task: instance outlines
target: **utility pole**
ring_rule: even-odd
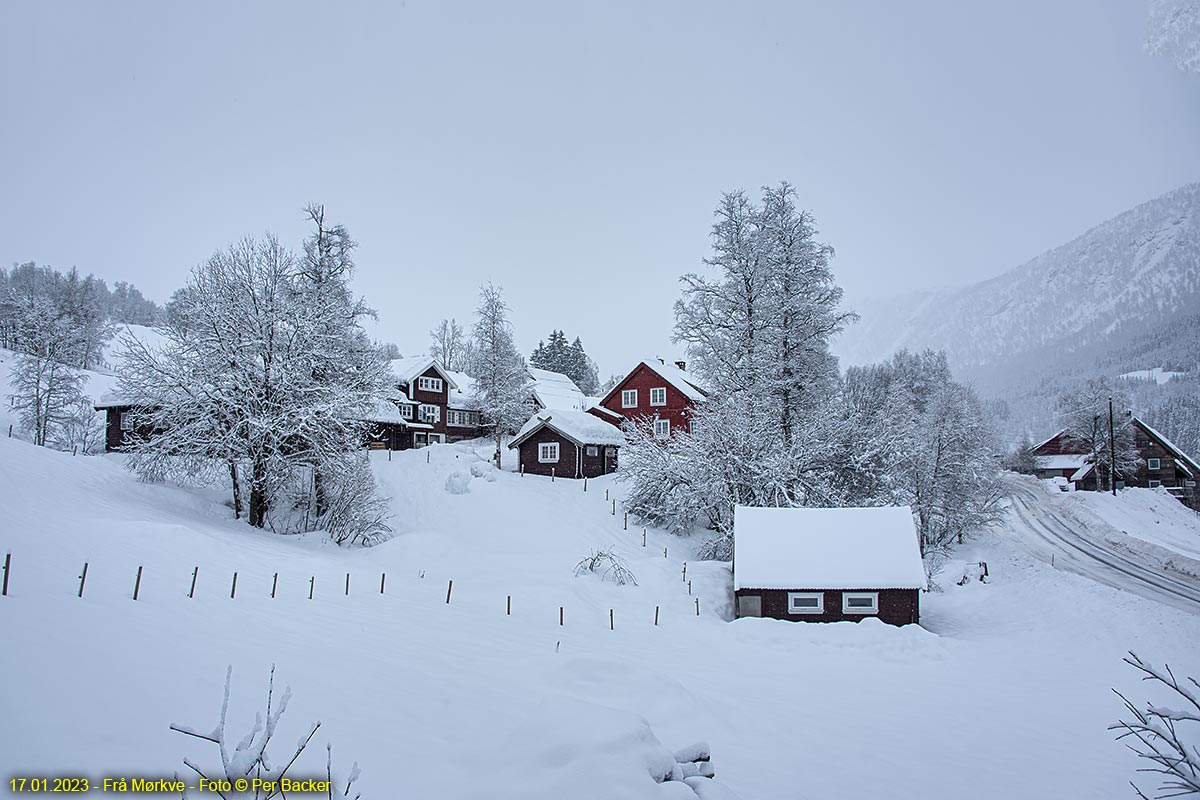
[[[1110,444],[1110,481],[1113,497],[1117,496],[1115,465],[1115,442],[1113,412],[1113,400],[1111,395],[1109,398],[1109,422]]]

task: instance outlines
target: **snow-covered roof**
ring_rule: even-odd
[[[565,374],[532,367],[527,369],[533,381],[532,388],[533,396],[543,409],[559,409],[583,411],[587,408],[586,398],[576,384]]]
[[[411,356],[390,360],[390,366],[394,377],[401,383],[410,384],[418,377],[423,374],[431,368],[436,369],[447,382],[451,389],[457,388],[457,383],[451,378],[451,373],[443,368],[432,356]]]
[[[134,405],[131,399],[113,392],[109,392],[103,394],[98,401],[97,400],[92,407],[98,410],[109,408],[125,407]]]
[[[1083,454],[1060,454],[1054,455],[1035,456],[1035,460],[1037,469],[1042,470],[1056,470],[1079,469],[1087,463],[1087,455]]]
[[[448,402],[450,408],[461,410],[474,410],[476,405],[473,395],[474,391],[474,378],[463,372],[444,370],[451,380],[451,388]]]
[[[734,518],[734,588],[801,590],[830,589],[926,589],[926,578],[911,510],[906,507],[845,508],[756,508],[737,506]]]
[[[1094,468],[1094,464],[1090,463],[1087,463],[1080,467],[1069,477],[1069,481],[1072,482],[1082,481],[1087,475],[1091,473]]]
[[[615,420],[623,420],[626,418],[619,413],[613,410],[598,404],[594,403],[587,408],[587,412],[597,412]]]
[[[408,422],[401,416],[399,408],[391,401],[383,399],[377,399],[374,403],[372,408],[365,417],[365,421],[371,422],[404,425]]]
[[[695,378],[674,364],[668,363],[663,360],[655,358],[645,360],[641,362],[656,373],[693,402],[704,402],[707,397],[707,392],[699,386]]]
[[[1200,473],[1200,464],[1185,453],[1181,449],[1142,419],[1135,417],[1133,422],[1143,428],[1146,433],[1159,441],[1162,446],[1172,453],[1176,460],[1184,462],[1188,466],[1188,470],[1192,475]]]
[[[1187,464],[1179,459],[1174,459],[1174,464],[1186,474],[1190,478],[1195,478],[1196,474],[1189,468]]]
[[[613,425],[585,412],[560,409],[548,409],[537,412],[525,424],[510,443],[508,448],[516,448],[525,440],[543,427],[550,428],[579,446],[586,445],[623,445],[625,440],[623,433]]]

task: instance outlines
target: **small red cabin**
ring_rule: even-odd
[[[928,586],[911,509],[904,507],[849,508],[754,508],[738,506],[734,516],[734,585],[737,617],[760,617],[809,622],[860,621],[871,616],[893,626],[919,622],[919,594]]]
[[[552,477],[576,478],[595,477],[617,471],[618,450],[625,438],[619,429],[595,416],[584,412],[555,409],[538,412],[526,423],[509,444],[509,449],[518,449],[521,472]]]

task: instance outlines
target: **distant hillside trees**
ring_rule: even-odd
[[[135,406],[134,429],[144,433],[133,438],[128,465],[147,480],[169,475],[181,479],[212,476],[217,468],[224,470],[230,483],[235,511],[256,527],[287,525],[298,482],[312,495],[305,527],[326,526],[333,508],[345,519],[345,492],[358,492],[365,505],[374,492],[373,480],[354,461],[363,458],[364,419],[389,382],[386,363],[360,324],[372,311],[349,291],[354,243],[342,226],[326,227],[321,206],[308,208],[315,229],[298,257],[271,236],[258,240],[247,238],[214,255],[195,270],[168,317],[162,348],[151,349],[133,337],[125,338],[125,367],[118,389]],[[363,529],[348,540],[368,541],[374,532]]]
[[[529,379],[525,362],[514,344],[511,326],[501,288],[489,282],[481,288],[479,305],[472,335],[474,354],[474,393],[472,398],[481,412],[485,426],[490,428],[496,444],[495,459],[498,467],[502,461],[502,442],[505,435],[516,431],[528,418]]]
[[[1191,392],[1180,392],[1161,401],[1147,412],[1146,421],[1171,440],[1175,445],[1194,458],[1200,458],[1200,391],[1196,391],[1193,385]]]
[[[532,353],[529,362],[531,367],[542,369],[567,375],[585,395],[594,396],[599,392],[600,386],[597,365],[585,352],[581,339],[577,337],[569,344],[563,330],[552,330],[546,341],[539,341],[538,347]]]
[[[1151,53],[1169,58],[1179,69],[1200,74],[1200,0],[1150,0],[1149,34],[1146,47]]]

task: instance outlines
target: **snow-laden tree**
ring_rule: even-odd
[[[1151,53],[1169,58],[1179,69],[1190,72],[1200,73],[1200,0],[1151,0],[1148,29],[1147,48]]]
[[[1115,468],[1117,481],[1135,476],[1142,462],[1136,446],[1129,399],[1124,393],[1116,390],[1108,379],[1091,379],[1080,389],[1062,395],[1059,400],[1061,420],[1069,440],[1086,451],[1089,461],[1094,465],[1098,484],[1101,489],[1111,489],[1110,464]],[[1110,398],[1112,403],[1110,429]]]
[[[430,331],[431,343],[429,352],[439,363],[445,369],[456,371],[463,371],[465,367],[464,358],[464,346],[466,339],[462,326],[457,323],[454,318],[444,319],[434,328]]]
[[[1200,795],[1200,683],[1193,677],[1178,678],[1167,664],[1159,668],[1131,652],[1123,661],[1142,673],[1142,680],[1163,688],[1168,700],[1163,705],[1152,701],[1137,705],[1119,691],[1113,690],[1124,703],[1128,716],[1109,727],[1146,764],[1138,771],[1159,776],[1156,798],[1178,797]],[[1149,798],[1136,784],[1132,784],[1137,796],[1145,800]]]
[[[81,401],[86,401],[83,391],[84,377],[76,366],[80,361],[87,344],[68,316],[62,315],[50,300],[42,296],[31,296],[16,303],[17,312],[14,318],[15,365],[12,371],[10,406],[18,416],[20,428],[39,446],[52,444],[64,426],[69,425]]]
[[[297,472],[307,470],[317,497],[315,521],[327,514],[326,487],[338,482],[347,454],[361,447],[366,431],[365,417],[388,383],[386,364],[359,324],[370,309],[349,293],[353,244],[341,226],[325,227],[319,206],[308,211],[316,229],[298,259],[271,235],[262,240],[246,239],[216,254],[193,271],[178,319],[162,329],[163,346],[152,349],[131,335],[125,338],[125,367],[117,389],[134,404],[134,435],[128,464],[147,480],[169,475],[184,480],[210,477],[217,468],[226,471],[232,487],[235,511],[241,516],[243,492],[248,496],[248,522],[260,528],[296,483]]]
[[[477,317],[473,330],[474,360],[473,400],[482,414],[484,425],[490,428],[496,444],[495,462],[500,466],[502,459],[502,442],[505,435],[516,431],[529,417],[528,399],[530,387],[527,367],[513,340],[512,328],[507,315],[507,305],[503,298],[501,289],[490,282],[481,288]]]
[[[997,520],[1003,495],[993,431],[978,399],[970,389],[954,381],[943,352],[926,351],[914,354],[903,350],[884,363],[864,368],[851,368],[846,373],[843,398],[857,396],[866,415],[858,420],[891,453],[880,462],[880,480],[865,497],[849,498],[865,504],[887,503],[911,506],[917,523],[923,555],[945,551],[969,534]]]
[[[567,375],[580,389],[586,395],[595,395],[599,389],[598,371],[595,363],[585,352],[582,341],[578,336],[570,344],[563,330],[553,329],[547,340],[541,341],[531,355],[529,361],[530,366]]]
[[[581,338],[577,336],[573,341],[570,347],[570,353],[571,357],[566,374],[570,377],[583,394],[589,396],[596,396],[599,391],[599,381],[597,363],[586,354]]]

